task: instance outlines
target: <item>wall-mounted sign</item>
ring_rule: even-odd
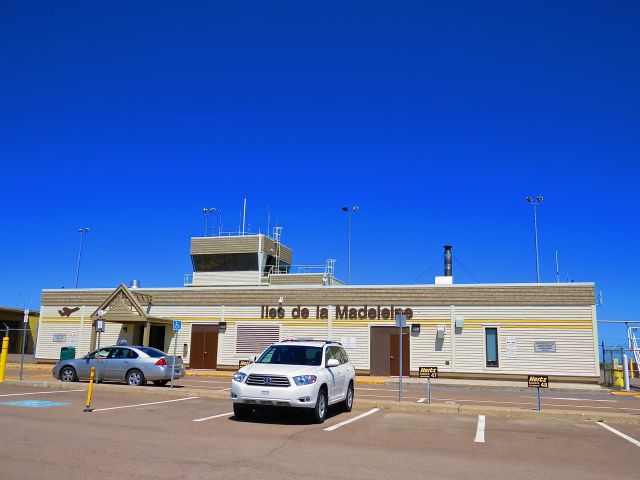
[[[539,342],[534,342],[534,351],[537,353],[556,353],[556,342],[546,341],[541,341]]]
[[[419,367],[419,378],[438,378],[438,368],[436,367]]]
[[[357,344],[357,340],[356,337],[341,337],[340,342],[341,343],[343,347],[351,349],[356,348]]]
[[[240,360],[238,364],[238,367],[239,369],[252,363],[250,360]]]
[[[529,375],[528,378],[528,386],[534,388],[548,388],[549,384],[548,376],[533,375]]]
[[[339,320],[344,319],[359,320],[394,320],[397,315],[406,315],[407,320],[413,319],[413,312],[411,308],[398,308],[392,305],[388,306],[376,306],[376,307],[365,305],[359,308],[346,305],[337,305],[335,308],[335,319]],[[285,318],[300,319],[329,319],[329,307],[316,306],[314,310],[299,305],[292,308],[281,306],[277,307],[266,305],[262,305],[260,318],[265,319],[281,319]]]
[[[57,343],[61,343],[66,341],[66,334],[53,334],[53,338],[52,341]]]
[[[76,307],[72,308],[68,307],[64,307],[60,310],[58,310],[59,315],[64,317],[68,317],[73,313],[81,309],[79,308],[81,307]]]
[[[417,323],[415,323],[411,325],[411,333],[415,334],[419,334],[421,330],[421,324]]]
[[[517,341],[515,337],[507,337],[505,338],[506,346],[505,350],[506,352],[506,357],[509,358],[516,358],[517,356]]]

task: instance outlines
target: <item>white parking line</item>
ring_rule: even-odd
[[[22,393],[4,394],[0,395],[0,397],[18,396],[29,395],[45,394],[52,393],[56,393],[77,392],[83,392],[87,390],[81,389],[75,389],[73,390],[49,391],[35,392]]]
[[[474,442],[479,443],[485,443],[485,428],[486,420],[485,415],[480,415],[479,414],[478,419],[477,429],[475,437]]]
[[[599,425],[626,440],[639,447],[640,447],[640,441],[637,440],[617,430],[602,422],[597,422]]]
[[[192,421],[197,422],[201,422],[213,419],[224,417],[228,416],[233,415],[233,412],[227,412],[229,413],[225,413],[217,415],[195,419]]]
[[[380,410],[379,408],[374,408],[364,413],[345,421],[339,423],[330,427],[323,429],[326,431],[332,431],[365,417],[374,413]]]
[[[94,409],[93,412],[112,410],[130,408],[159,404],[175,402],[196,399],[200,397],[186,397],[177,399],[161,401],[145,403],[141,404],[128,405],[112,407],[102,408],[98,409]]]

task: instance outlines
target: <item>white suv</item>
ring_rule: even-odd
[[[231,399],[233,403],[234,413],[237,418],[247,418],[257,406],[275,406],[308,408],[317,423],[323,423],[329,405],[341,403],[343,411],[351,411],[354,397],[355,370],[341,344],[336,342],[311,340],[288,340],[271,345],[252,363],[243,367],[234,375],[231,386]]]

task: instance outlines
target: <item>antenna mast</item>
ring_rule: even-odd
[[[247,197],[245,194],[243,202],[242,226],[242,234],[243,236],[245,235],[245,231],[246,213],[246,209]]]

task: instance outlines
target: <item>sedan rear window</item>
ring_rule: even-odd
[[[139,347],[138,349],[146,354],[151,357],[156,358],[162,357],[166,356],[165,353],[157,349],[150,347]]]

